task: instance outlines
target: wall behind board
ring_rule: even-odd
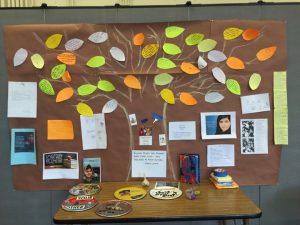
[[[288,95],[289,117],[289,145],[282,148],[282,154],[280,176],[278,184],[274,186],[259,186],[243,187],[242,189],[262,210],[263,214],[261,218],[251,221],[250,225],[273,225],[300,224],[300,181],[298,177],[300,166],[298,159],[300,157],[298,132],[300,125],[298,118],[300,107],[297,101],[300,84],[300,79],[297,73],[300,50],[299,43],[300,37],[299,16],[300,5],[287,4],[285,5],[260,5],[238,6],[202,6],[182,7],[124,8],[75,8],[25,9],[0,9],[0,23],[1,27],[0,42],[0,75],[0,141],[1,145],[0,154],[0,225],[18,225],[22,224],[39,225],[46,225],[53,224],[52,217],[68,193],[64,191],[50,191],[22,192],[13,190],[11,168],[9,164],[10,160],[10,140],[7,117],[7,77],[4,57],[3,38],[3,25],[12,24],[90,23],[149,22],[216,19],[287,20],[288,52]],[[217,221],[195,222],[179,222],[175,224],[200,224],[217,225]],[[240,220],[235,222],[240,225]],[[229,224],[234,224],[233,220]]]

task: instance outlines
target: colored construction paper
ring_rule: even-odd
[[[226,84],[228,90],[232,93],[236,95],[241,95],[241,91],[239,83],[236,80],[232,79],[227,79]]]
[[[193,106],[191,105],[195,105],[197,104],[197,100],[189,93],[185,92],[181,92],[179,98],[180,98],[180,102],[181,102],[186,105]]]
[[[87,38],[92,42],[95,43],[102,43],[106,41],[107,39],[108,41],[108,34],[105,32],[96,32],[92,34]]]
[[[185,40],[185,43],[190,46],[196,45],[200,43],[204,38],[204,34],[200,33],[193,33],[189,35],[188,35]]]
[[[217,43],[215,40],[211,39],[205,39],[198,44],[198,48],[199,52],[208,52],[212,50],[216,47]]]
[[[276,46],[272,46],[270,47],[261,49],[261,50],[257,52],[256,56],[259,61],[264,61],[272,57],[275,53],[277,49],[277,47]]]
[[[84,41],[80,39],[76,38],[72,39],[71,39],[65,43],[65,49],[68,51],[74,51],[79,49],[84,43]]]
[[[115,87],[110,81],[106,80],[100,80],[97,85],[100,90],[107,92],[111,92],[117,89]]]
[[[66,65],[64,64],[60,64],[55,66],[51,69],[51,75],[52,79],[60,79],[64,74],[66,70]]]
[[[74,93],[73,88],[69,87],[67,87],[58,92],[56,99],[56,102],[60,102],[70,99],[73,95]]]
[[[76,57],[73,53],[69,52],[66,52],[62,53],[58,55],[57,54],[57,59],[61,62],[68,65],[72,65],[76,64]]]
[[[201,69],[205,68],[207,66],[207,62],[200,56],[198,58],[197,64],[198,62],[198,68]]]
[[[226,80],[226,76],[224,72],[219,67],[215,67],[212,69],[212,73],[215,79],[219,82],[225,84]]]
[[[113,58],[118,61],[123,62],[125,61],[125,56],[124,52],[119,48],[117,47],[113,47],[110,49],[110,53]]]
[[[274,104],[274,108],[287,108],[288,104],[287,99],[287,76],[286,71],[275,71],[273,75],[273,94]]]
[[[149,44],[145,46],[142,50],[142,54],[143,58],[147,59],[148,58],[152,57],[154,55],[158,52],[159,46],[158,44]]]
[[[155,84],[161,86],[166,85],[172,82],[174,78],[173,76],[167,73],[161,73],[163,74],[159,74],[155,76],[154,81]]]
[[[182,52],[180,48],[175,44],[169,43],[164,43],[163,48],[164,52],[171,55],[176,55],[181,53]]]
[[[160,121],[164,118],[162,116],[156,113],[152,113],[151,117],[153,118],[151,119],[154,119],[153,123],[158,122],[156,121]]]
[[[106,61],[105,63],[105,58],[102,56],[95,56],[91,58],[90,58],[86,64],[88,66],[92,68],[98,68],[104,65],[105,65]]]
[[[277,145],[288,145],[288,109],[286,108],[275,108],[274,111],[274,143]]]
[[[211,50],[213,51],[209,51],[208,54],[208,59],[213,62],[221,62],[226,60],[227,59],[226,55],[222,52],[217,50]]]
[[[139,46],[143,45],[145,37],[143,33],[140,33],[136,34],[133,38],[133,44],[137,46]]]
[[[232,40],[240,36],[243,32],[244,31],[240,29],[235,27],[231,27],[226,29],[225,29],[223,33],[223,36],[225,40]]]
[[[258,30],[254,29],[246,29],[243,33],[242,35],[244,40],[249,41],[256,39],[260,34]]]
[[[34,67],[38,69],[42,69],[44,66],[44,60],[43,58],[40,54],[36,53],[31,56],[31,61]]]
[[[182,62],[180,67],[182,71],[186,73],[191,75],[198,74],[200,71],[201,70],[197,68],[197,67],[190,63],[186,62]]]
[[[48,95],[55,95],[55,92],[52,85],[48,80],[44,79],[42,79],[39,83],[39,87],[42,92]]]
[[[241,70],[246,68],[245,67],[244,62],[240,59],[236,57],[229,57],[226,62],[226,64],[227,64],[229,68],[237,70]]]
[[[74,135],[73,124],[71,120],[48,120],[47,123],[47,139],[50,140],[74,140]]]
[[[184,32],[185,28],[184,28],[177,26],[170,26],[165,29],[165,34],[167,38],[174,38],[178,36]]]
[[[15,67],[20,65],[24,63],[27,58],[28,54],[27,50],[23,48],[21,48],[17,50],[15,54],[13,59],[13,63]]]
[[[102,109],[102,113],[110,113],[114,111],[116,111],[114,110],[118,107],[118,103],[116,99],[112,99],[110,100],[104,104],[104,105]]]
[[[77,104],[76,108],[79,114],[85,116],[93,116],[94,112],[93,114],[93,111],[90,106],[84,103],[80,103],[78,104]]]
[[[7,113],[7,117],[12,118],[36,118],[37,116],[37,83],[35,82],[17,82],[9,81],[8,84],[8,100]]]
[[[131,75],[127,75],[124,80],[124,83],[127,87],[135,89],[141,89],[141,84],[140,82],[135,76]]]
[[[176,64],[174,62],[167,58],[159,58],[157,61],[157,67],[161,69],[169,69],[176,68]]]
[[[175,104],[175,100],[173,91],[172,91],[169,89],[166,88],[164,89],[160,92],[160,95],[164,101],[170,104]]]
[[[45,45],[46,43],[46,46],[50,49],[54,49],[58,47],[61,41],[63,36],[60,34],[54,34],[52,35],[47,39]]]
[[[67,71],[66,70],[62,77],[62,80],[66,82],[71,82],[72,80],[70,73]]]
[[[97,88],[97,86],[90,84],[86,84],[79,86],[77,89],[77,93],[81,96],[86,96],[91,94],[95,92]]]
[[[216,103],[222,101],[224,98],[224,96],[218,92],[209,92],[211,93],[207,93],[205,96],[205,101],[209,103]]]
[[[256,90],[259,86],[261,82],[261,75],[257,73],[253,73],[250,78],[249,81],[249,86],[251,89],[252,90]]]

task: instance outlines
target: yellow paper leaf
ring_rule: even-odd
[[[277,49],[277,47],[276,46],[272,46],[267,48],[262,49],[258,52],[257,52],[256,56],[259,61],[264,61],[272,57],[275,53]]]
[[[131,75],[127,75],[124,80],[124,83],[127,87],[135,89],[141,89],[141,84],[140,82],[135,76]]]
[[[243,32],[244,31],[238,28],[232,27],[229,28],[225,29],[223,33],[224,39],[227,40],[231,40],[236,38],[240,36]]]
[[[59,54],[57,57],[58,60],[63,63],[69,65],[74,65],[76,62],[76,56],[72,53],[68,52],[64,52],[64,53]]]
[[[159,46],[158,44],[148,44],[150,45],[146,45],[142,50],[142,55],[144,59],[149,58],[156,54],[158,52]]]
[[[227,64],[229,68],[239,70],[245,69],[245,67],[244,63],[241,59],[234,57],[229,57],[226,62],[226,64]]]
[[[40,55],[37,53],[31,56],[31,61],[34,67],[38,69],[42,69],[44,66],[44,60],[41,55]]]
[[[253,73],[250,78],[249,81],[249,85],[251,89],[252,90],[256,90],[259,86],[261,82],[261,75],[257,73]]]
[[[72,88],[68,87],[66,88],[65,88],[58,92],[56,99],[56,102],[61,102],[69,99],[73,96],[74,92]]]
[[[49,37],[46,41],[46,46],[50,49],[54,49],[58,47],[61,41],[62,37],[62,35],[60,34],[53,34],[53,35]]]
[[[212,50],[216,47],[217,43],[215,40],[211,39],[206,39],[202,41],[198,44],[197,48],[198,47],[199,52],[208,52]]]
[[[160,95],[164,101],[170,104],[175,104],[175,100],[173,92],[169,89],[165,88],[167,89],[163,89],[160,93]]]
[[[76,107],[79,114],[85,116],[93,116],[93,114],[94,114],[92,109],[87,104],[83,103],[79,103]]]
[[[195,105],[197,104],[197,100],[189,93],[185,92],[181,92],[180,95],[180,100],[183,104],[193,106],[191,105]]]
[[[180,67],[182,71],[188,74],[192,75],[196,74],[200,72],[200,69],[199,69],[192,64],[187,62],[182,62],[181,66]]]

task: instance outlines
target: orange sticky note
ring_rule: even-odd
[[[74,135],[73,124],[71,120],[48,120],[48,140],[74,140]]]

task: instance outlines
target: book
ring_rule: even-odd
[[[234,188],[239,188],[239,185],[234,181],[232,181],[232,185],[222,185],[217,182],[217,181],[210,177],[209,178],[216,188],[219,189]]]
[[[201,183],[200,182],[200,156],[197,154],[180,154],[179,158],[180,160],[180,181],[184,183],[197,184]]]
[[[230,175],[224,176],[226,177],[221,177],[215,176],[213,172],[209,175],[218,182],[232,182],[232,178]]]

